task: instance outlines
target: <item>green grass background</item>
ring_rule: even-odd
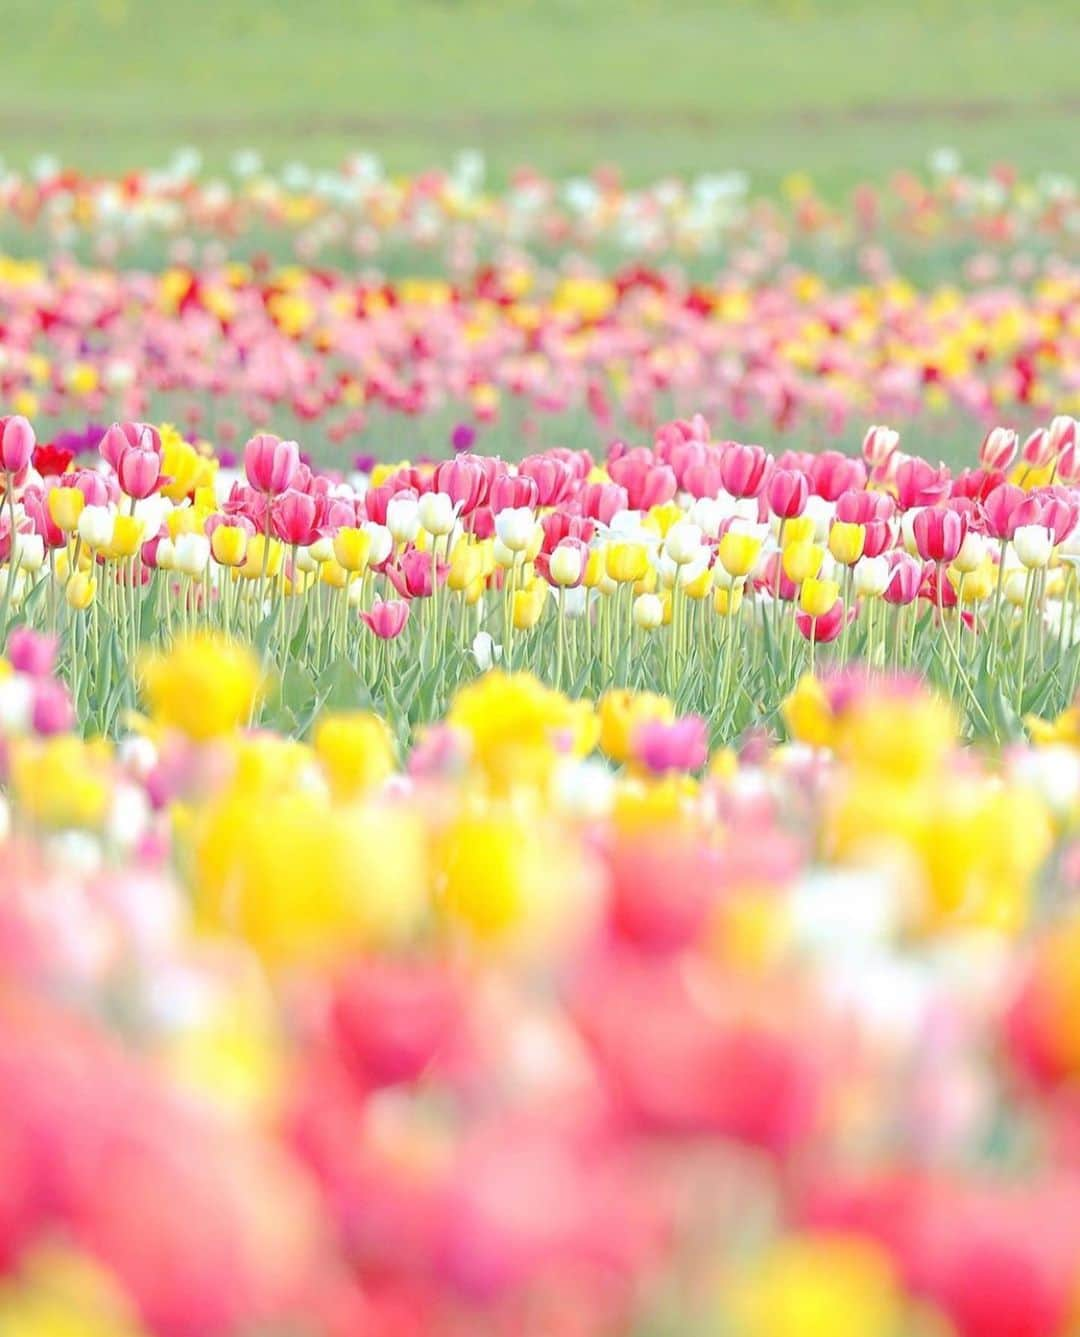
[[[532,0],[0,0],[4,60],[0,88],[0,155],[18,165],[47,150],[84,169],[125,169],[161,161],[177,144],[197,144],[218,167],[239,147],[256,146],[277,164],[295,157],[329,167],[357,148],[377,150],[394,171],[446,162],[462,146],[483,149],[496,180],[524,161],[553,172],[583,171],[601,161],[617,162],[638,182],[665,173],[742,168],[765,190],[792,170],[807,170],[830,192],[903,166],[922,166],[933,147],[951,144],[975,167],[1008,158],[1029,171],[1080,172],[1080,4],[1058,0]]]

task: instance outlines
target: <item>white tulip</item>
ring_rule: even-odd
[[[334,556],[333,538],[328,536],[321,536],[308,548],[308,554],[313,565],[316,566],[331,560]]]
[[[435,537],[447,535],[453,530],[456,518],[456,510],[452,498],[447,494],[439,492],[430,492],[422,495],[418,503],[418,515],[419,523],[427,533]]]
[[[695,524],[689,521],[679,521],[672,525],[666,536],[664,544],[664,552],[678,567],[696,561],[701,553],[703,538],[702,530]]]
[[[387,527],[395,542],[405,543],[414,541],[420,529],[420,524],[417,499],[407,495],[392,498],[387,505]]]
[[[45,547],[43,538],[37,533],[16,533],[13,543],[13,557],[19,568],[23,571],[34,573],[40,570],[45,560]]]
[[[209,562],[211,550],[210,541],[203,533],[185,533],[178,536],[174,541],[175,566],[180,572],[194,578],[202,576]]]
[[[368,559],[369,566],[377,567],[387,560],[393,550],[394,538],[388,527],[373,521],[366,521],[361,527],[369,536],[371,541]]]
[[[970,574],[979,569],[982,564],[987,552],[987,546],[985,538],[977,532],[969,529],[953,564],[961,574]]]
[[[704,497],[696,500],[690,510],[689,519],[698,526],[704,535],[711,539],[718,539],[721,526],[728,513],[720,502],[713,498]]]
[[[582,577],[584,553],[574,545],[559,543],[549,559],[549,568],[551,580],[556,586],[567,587],[578,585]]]
[[[109,506],[86,505],[78,518],[77,532],[82,541],[91,548],[98,549],[106,547],[111,543],[114,529],[114,513]]]
[[[497,538],[510,552],[524,552],[532,542],[536,526],[535,517],[530,507],[504,508],[495,518],[495,529]]]
[[[636,626],[644,630],[654,630],[663,624],[664,608],[663,603],[659,596],[646,592],[635,599],[633,605],[633,618]]]
[[[481,631],[477,633],[472,642],[472,655],[478,667],[482,672],[486,672],[496,663],[502,661],[503,647],[495,642],[489,633]]]
[[[835,504],[812,493],[807,499],[803,515],[812,517],[815,527],[814,540],[819,543],[826,543],[835,514]]]
[[[158,569],[169,571],[176,569],[176,558],[175,543],[168,537],[160,539],[156,549],[156,565]]]
[[[295,563],[298,570],[306,575],[318,570],[320,563],[313,555],[314,544],[309,547],[298,547],[295,554]]]
[[[34,683],[28,674],[14,673],[0,680],[0,732],[4,735],[24,735],[30,730],[33,713]]]
[[[1053,549],[1053,538],[1051,532],[1044,526],[1036,524],[1018,526],[1013,537],[1013,545],[1017,556],[1023,566],[1029,569],[1042,569],[1048,565]]]
[[[853,567],[853,584],[856,594],[862,597],[880,597],[888,586],[890,570],[887,558],[883,555],[875,557],[863,557]]]

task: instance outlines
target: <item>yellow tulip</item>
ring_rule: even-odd
[[[729,575],[736,578],[745,577],[753,568],[761,551],[762,541],[758,536],[729,529],[720,539],[717,551],[718,560]]]
[[[644,543],[623,541],[616,541],[609,544],[606,551],[606,574],[619,584],[633,583],[642,580],[649,569],[648,551]]]
[[[800,584],[804,581],[816,577],[821,568],[824,558],[824,550],[818,545],[809,542],[801,541],[783,547],[782,560],[785,575],[795,584]]]
[[[85,496],[79,488],[62,486],[54,488],[47,493],[49,514],[53,522],[62,532],[71,533],[76,529],[79,517],[85,505]]]
[[[371,535],[364,529],[353,526],[343,526],[336,533],[333,540],[334,557],[341,568],[347,573],[363,573],[367,568],[371,546]]]
[[[866,535],[865,527],[859,524],[839,521],[834,521],[829,532],[828,541],[829,550],[836,561],[846,566],[853,566],[863,554]]]
[[[68,580],[65,589],[65,597],[69,607],[77,611],[85,610],[93,603],[96,593],[96,579],[79,570],[72,574]]]
[[[839,585],[834,581],[810,577],[803,580],[800,592],[800,608],[811,617],[819,617],[829,612],[834,606],[839,595]]]
[[[671,723],[675,717],[674,704],[669,698],[648,692],[635,693],[627,689],[613,689],[601,696],[598,705],[600,725],[599,745],[607,756],[617,763],[625,763],[631,758],[635,731],[643,724],[654,722]]]
[[[245,528],[235,525],[223,524],[215,528],[211,537],[211,551],[216,561],[223,566],[238,567],[243,564],[248,549],[249,535]]]
[[[200,632],[177,641],[169,651],[145,656],[138,667],[141,684],[156,722],[201,742],[229,733],[247,722],[263,688],[263,677],[256,658],[249,649],[214,633]]]
[[[326,714],[320,719],[314,734],[314,749],[335,796],[339,798],[351,798],[383,782],[393,773],[395,763],[393,742],[386,722],[372,712],[358,711]]]

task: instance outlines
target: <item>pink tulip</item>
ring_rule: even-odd
[[[489,494],[489,503],[492,513],[496,515],[504,509],[527,507],[536,507],[539,489],[533,479],[523,475],[502,474],[494,478],[491,482]]]
[[[846,610],[842,599],[837,598],[832,608],[822,615],[815,617],[800,610],[796,615],[796,624],[799,631],[805,639],[821,644],[832,642],[838,638],[845,626],[855,615],[854,609]]]
[[[1047,429],[1038,429],[1030,434],[1021,448],[1021,457],[1027,466],[1038,469],[1042,468],[1051,463],[1058,453]]]
[[[34,429],[26,418],[19,414],[0,419],[0,466],[9,475],[20,474],[29,466],[36,441]]]
[[[121,488],[127,496],[137,500],[144,499],[157,491],[161,481],[161,457],[155,452],[139,447],[127,446],[121,452],[116,470]]]
[[[36,678],[46,678],[53,672],[58,644],[57,637],[46,635],[26,626],[19,626],[10,631],[7,644],[7,656],[13,669]]]
[[[809,493],[808,479],[802,471],[779,469],[772,474],[767,485],[765,494],[769,508],[776,517],[782,520],[796,518],[801,515],[805,509]]]
[[[463,455],[455,459],[444,461],[436,467],[433,478],[434,489],[451,497],[461,516],[468,516],[482,503],[488,491],[489,481],[484,470],[474,457]]]
[[[409,619],[410,611],[408,603],[401,600],[376,600],[371,609],[361,613],[361,618],[371,631],[380,639],[385,640],[394,639],[402,633]]]
[[[927,507],[916,514],[913,524],[914,539],[919,554],[924,560],[947,564],[954,561],[962,546],[968,530],[967,517],[941,507]]]
[[[1018,525],[1017,513],[1028,497],[1021,488],[1010,484],[1002,484],[989,494],[982,506],[982,513],[987,533],[992,537],[1002,540],[1011,539]]]
[[[318,507],[315,499],[307,493],[289,488],[275,498],[271,508],[271,525],[274,535],[284,543],[293,546],[306,546],[316,541],[319,536],[317,526]]]
[[[901,462],[895,471],[893,480],[896,488],[898,505],[904,510],[920,507],[930,507],[949,494],[950,472],[944,466],[934,467],[926,460],[916,457],[908,457]]]
[[[907,553],[899,551],[889,554],[890,570],[888,583],[882,597],[888,603],[901,606],[909,605],[917,598],[922,582],[922,565]]]
[[[979,449],[979,461],[984,469],[1007,471],[1016,457],[1018,446],[1018,437],[1015,431],[1001,427],[995,427],[988,432]]]
[[[615,515],[620,511],[629,509],[629,497],[626,489],[618,484],[593,482],[584,484],[578,493],[578,501],[582,514],[595,520],[604,525],[609,525]]]
[[[828,501],[834,501],[845,491],[864,488],[867,480],[866,468],[862,461],[833,451],[826,451],[812,458],[808,468],[809,481],[813,493]]]
[[[534,480],[537,486],[537,505],[543,507],[556,506],[568,500],[573,491],[575,479],[570,467],[563,461],[548,455],[538,455],[524,458],[519,465],[519,473]]]
[[[767,471],[772,463],[771,458],[762,446],[731,443],[720,458],[720,476],[723,487],[731,495],[738,498],[756,497],[764,485]]]
[[[52,735],[71,731],[75,721],[75,713],[67,686],[52,677],[39,677],[35,682],[32,703],[32,725],[35,732],[41,735]]]
[[[98,450],[101,455],[112,468],[115,473],[119,473],[119,462],[124,451],[131,448],[149,451],[160,456],[162,449],[160,434],[156,428],[144,423],[130,421],[122,423],[114,423],[109,427],[99,443]]]
[[[290,485],[300,465],[299,448],[295,441],[284,441],[270,434],[258,434],[248,441],[244,454],[245,471],[250,485],[267,496],[274,496],[284,492]]]
[[[634,754],[639,761],[656,775],[672,770],[693,771],[703,767],[708,757],[708,731],[706,721],[699,716],[689,715],[671,723],[656,721],[641,725],[636,731],[632,741]]]

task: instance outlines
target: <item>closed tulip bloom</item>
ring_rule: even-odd
[[[702,550],[703,538],[702,532],[698,526],[688,521],[677,521],[667,532],[664,545],[664,550],[668,557],[678,566],[693,562],[698,558]]]
[[[829,550],[836,561],[845,566],[853,566],[863,554],[865,542],[865,530],[864,525],[839,521],[835,521],[830,529],[828,542]]]
[[[114,513],[108,506],[88,506],[83,507],[77,522],[77,532],[82,541],[90,547],[95,549],[107,547],[111,542],[114,524]]]
[[[96,580],[82,571],[76,571],[68,581],[65,590],[65,597],[68,604],[73,610],[81,611],[87,609],[93,602],[96,592]]]
[[[787,521],[783,527],[782,546],[786,548],[800,542],[807,543],[813,542],[817,535],[817,524],[813,515],[803,514]]]
[[[861,597],[878,597],[883,595],[888,584],[890,573],[888,559],[882,556],[860,558],[855,564],[853,570],[853,582],[855,593]]]
[[[362,573],[367,569],[371,547],[371,536],[365,529],[354,526],[341,526],[333,537],[332,548],[334,558],[345,571],[352,573]]]
[[[1013,537],[1013,547],[1020,562],[1029,570],[1045,568],[1049,563],[1053,548],[1053,541],[1051,533],[1045,526],[1037,524],[1018,526]]]
[[[26,418],[20,415],[14,415],[6,418],[0,418],[0,467],[9,474],[18,474],[27,468],[31,461],[36,440],[34,429]]]
[[[883,594],[884,601],[901,606],[911,604],[918,595],[922,580],[922,567],[920,563],[905,553],[896,552],[886,559],[890,565],[889,581]]]
[[[493,638],[490,633],[481,631],[477,633],[472,642],[471,649],[474,660],[480,672],[487,672],[496,663],[501,662],[503,653],[502,646],[494,642]]]
[[[533,541],[535,531],[537,527],[533,511],[526,506],[504,508],[495,515],[495,532],[498,539],[506,549],[514,553],[525,552]]]
[[[803,580],[799,601],[801,610],[810,616],[816,618],[824,616],[834,606],[839,596],[839,585],[835,581],[818,579],[813,576]]]
[[[388,528],[383,524],[369,519],[360,526],[370,539],[370,548],[368,556],[368,563],[370,567],[380,568],[392,554],[394,546],[394,539]]]
[[[724,571],[733,578],[746,577],[756,564],[762,548],[762,540],[758,535],[729,528],[720,538],[717,548],[717,557]]]
[[[724,489],[735,498],[756,497],[761,490],[771,458],[761,446],[732,443],[725,451],[720,461],[720,476]]]
[[[955,511],[939,507],[928,507],[918,512],[913,522],[912,531],[918,553],[923,559],[937,563],[952,563],[960,551],[968,530],[968,517]]]
[[[318,506],[315,498],[307,493],[289,488],[274,500],[271,511],[272,528],[275,537],[289,546],[305,546],[316,540],[319,536],[316,525]]]
[[[109,546],[109,555],[115,558],[130,558],[139,550],[144,534],[144,523],[136,516],[119,514],[114,517],[112,534]]]
[[[642,542],[616,541],[607,545],[605,555],[606,572],[610,578],[620,584],[637,582],[645,576],[649,568],[648,550]]]
[[[276,496],[289,488],[300,466],[299,448],[296,442],[283,440],[270,434],[258,434],[250,439],[245,447],[244,460],[246,476],[251,486],[267,496]]]
[[[731,586],[716,586],[714,593],[714,609],[717,614],[723,617],[731,616],[737,613],[742,605],[743,597],[743,586],[740,584]]]
[[[984,561],[987,553],[987,546],[985,538],[976,531],[969,529],[960,550],[955,559],[953,565],[956,570],[963,574],[968,574],[978,569]]]
[[[784,573],[793,583],[798,584],[817,576],[821,569],[824,558],[824,551],[819,545],[805,541],[792,544],[783,548],[782,561]]]
[[[664,623],[664,603],[658,595],[649,593],[638,595],[633,604],[633,618],[635,625],[643,630],[650,631],[658,628]]]
[[[394,639],[402,633],[409,619],[410,611],[408,603],[402,600],[377,600],[370,609],[361,613],[362,620],[379,639],[385,640]]]
[[[514,628],[520,631],[530,630],[537,624],[543,611],[545,600],[543,582],[536,581],[530,588],[515,591],[513,597],[512,615]]]
[[[420,526],[417,498],[411,493],[401,493],[392,498],[387,505],[386,514],[386,525],[395,543],[411,543],[416,539]]]
[[[47,494],[47,503],[49,514],[54,524],[64,533],[72,533],[77,527],[79,518],[86,503],[83,492],[75,486],[61,486],[51,489]]]
[[[39,571],[45,563],[45,543],[41,535],[34,533],[24,533],[20,532],[15,535],[12,546],[12,558],[20,570],[32,573]]]
[[[796,614],[796,626],[805,639],[814,641],[819,644],[826,644],[838,638],[848,619],[843,602],[838,596],[832,605],[819,614],[812,614],[804,610]]]
[[[766,488],[766,499],[770,510],[777,518],[788,521],[801,516],[806,506],[809,493],[809,485],[805,474],[796,470],[777,470],[770,478]]]
[[[988,432],[979,449],[979,461],[983,468],[989,471],[1007,471],[1016,457],[1018,449],[1018,436],[1015,431],[1002,427],[995,427]]]
[[[862,457],[872,469],[880,469],[887,463],[899,445],[899,433],[889,427],[876,425],[870,427],[864,437],[862,445]]]
[[[237,524],[224,523],[214,527],[210,535],[211,551],[215,560],[221,565],[229,567],[240,567],[245,559],[251,532],[248,528]]]
[[[441,537],[451,533],[456,522],[455,506],[452,498],[444,492],[428,492],[421,496],[418,503],[418,517],[421,527],[433,537]]]
[[[123,450],[118,461],[117,474],[121,488],[127,496],[140,501],[153,494],[158,488],[161,478],[161,455],[151,450],[129,446]]]
[[[457,592],[465,591],[484,575],[484,551],[474,540],[462,536],[454,546],[450,554],[446,583],[449,588]]]
[[[201,576],[205,570],[210,558],[211,548],[210,541],[203,533],[186,533],[178,536],[174,542],[175,566],[180,572],[193,578]]]
[[[563,540],[556,547],[548,562],[551,584],[564,589],[578,586],[582,582],[588,550],[580,540]]]

